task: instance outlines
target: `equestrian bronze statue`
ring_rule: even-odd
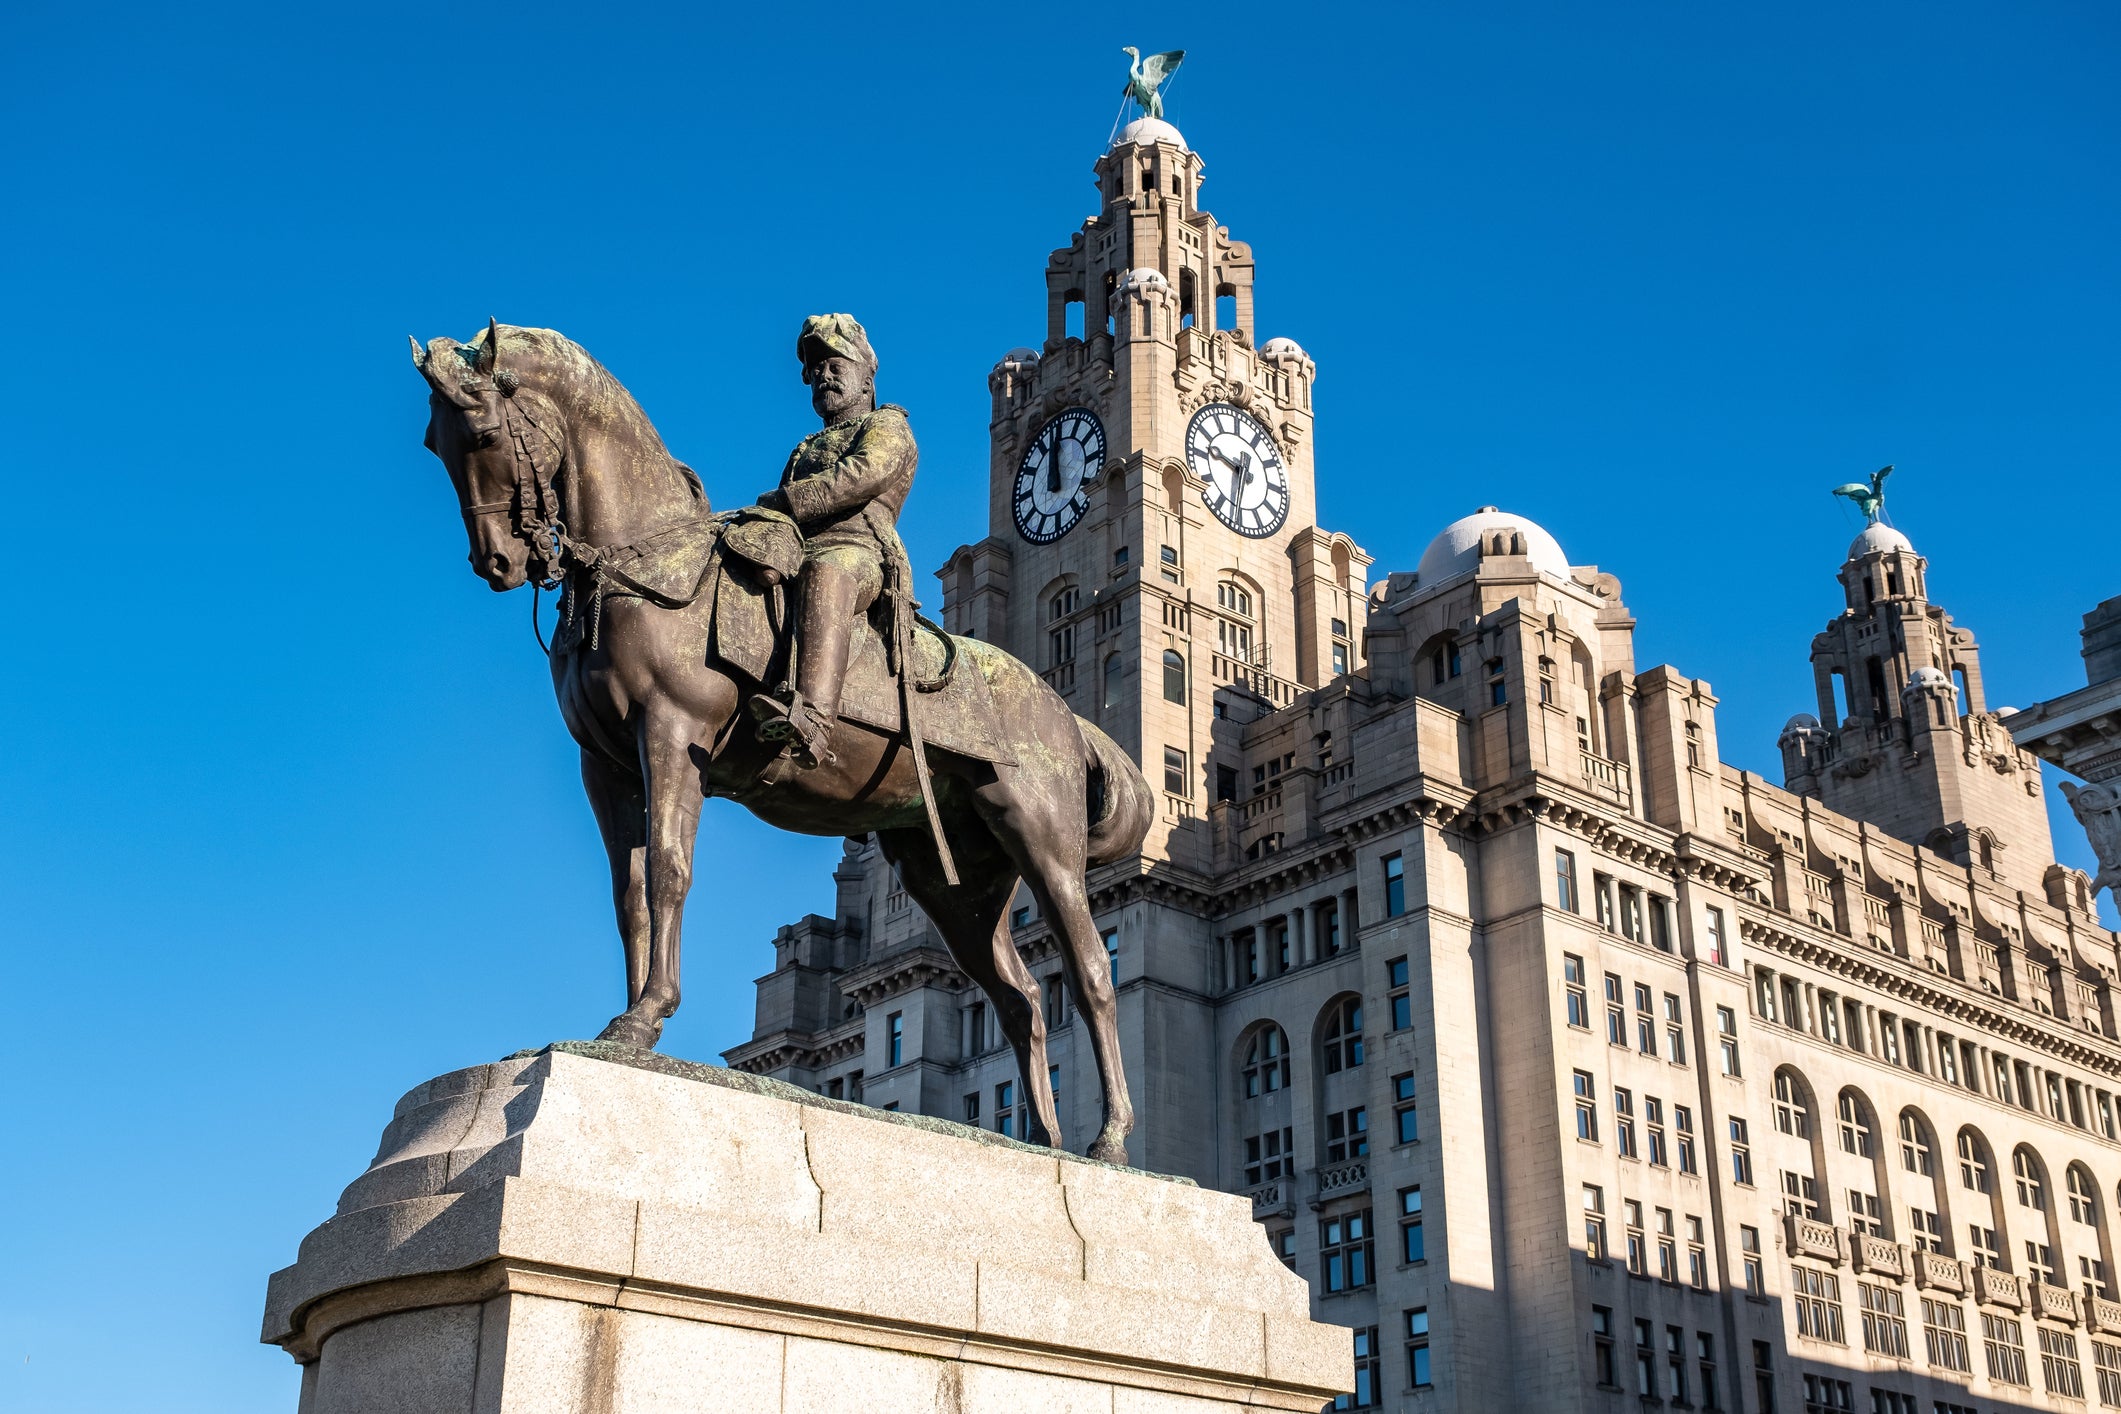
[[[700,809],[706,796],[726,797],[782,829],[824,836],[873,835],[966,974],[991,998],[1032,1100],[1031,1140],[1061,1144],[1048,1076],[1040,989],[1014,948],[1006,913],[1021,878],[1052,927],[1099,1066],[1105,1117],[1088,1155],[1121,1163],[1132,1124],[1105,951],[1089,910],[1085,870],[1136,853],[1152,821],[1153,799],[1133,760],[1026,666],[995,647],[939,631],[916,616],[894,521],[913,480],[916,448],[904,411],[874,402],[875,358],[861,326],[843,314],[806,320],[797,349],[823,430],[802,442],[760,505],[715,514],[694,471],[672,456],[632,396],[584,350],[554,331],[492,324],[468,345],[442,337],[412,351],[431,392],[427,445],[448,469],[465,518],[473,568],[497,592],[534,584],[561,592],[549,667],[563,717],[581,752],[583,782],[609,854],[629,999],[600,1039],[652,1047],[680,1001],[680,937]]]

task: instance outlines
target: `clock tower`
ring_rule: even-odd
[[[1045,341],[1008,352],[992,371],[990,535],[957,551],[940,571],[948,626],[1002,646],[1037,668],[1070,705],[1136,756],[1162,804],[1142,862],[1206,875],[1214,854],[1206,833],[1210,803],[1239,794],[1235,727],[1362,667],[1360,632],[1369,559],[1348,537],[1316,526],[1312,442],[1314,362],[1290,339],[1255,340],[1253,252],[1197,204],[1203,164],[1171,123],[1147,116],[1129,124],[1094,166],[1100,209],[1047,261]]]

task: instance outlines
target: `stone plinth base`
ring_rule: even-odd
[[[1348,1331],[1310,1321],[1305,1284],[1273,1257],[1245,1199],[1016,1143],[975,1129],[823,1099],[776,1082],[617,1048],[572,1044],[436,1078],[401,1100],[374,1162],[269,1286],[263,1336],[303,1362],[301,1414],[665,1414],[746,1411],[988,1414],[1012,1411],[1187,1414],[1244,1407],[1314,1411],[1353,1383]]]

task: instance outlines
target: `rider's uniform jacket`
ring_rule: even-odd
[[[904,408],[886,403],[862,416],[827,427],[801,441],[790,455],[779,482],[792,514],[813,549],[837,545],[861,546],[883,554],[886,550],[865,512],[872,504],[888,526],[894,525],[912,487],[919,453]]]

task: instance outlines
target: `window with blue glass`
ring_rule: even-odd
[[[1404,867],[1401,854],[1394,852],[1382,860],[1385,885],[1385,911],[1387,917],[1397,917],[1405,913],[1405,892]]]
[[[1112,984],[1116,987],[1118,983],[1119,957],[1119,929],[1114,928],[1103,931],[1101,936],[1108,959]]]
[[[1390,960],[1388,964],[1388,985],[1392,989],[1389,999],[1392,1031],[1402,1031],[1411,1028],[1411,1000],[1409,992],[1409,967],[1407,957]]]
[[[1406,1347],[1410,1386],[1417,1389],[1431,1386],[1429,1334],[1429,1319],[1426,1306],[1406,1311],[1405,1316],[1407,1343]]]
[[[1338,1396],[1329,1407],[1334,1410],[1375,1408],[1381,1404],[1381,1362],[1378,1355],[1378,1332],[1376,1326],[1354,1330],[1353,1337],[1355,1387],[1352,1392]]]
[[[1329,1294],[1369,1287],[1373,1282],[1369,1211],[1323,1218],[1320,1223],[1321,1243],[1320,1265],[1322,1289]]]
[[[892,1013],[887,1018],[887,1039],[888,1065],[897,1066],[903,1062],[903,1048],[904,1030],[903,1013]]]
[[[1421,1188],[1414,1186],[1399,1191],[1402,1210],[1401,1225],[1403,1262],[1411,1263],[1425,1262],[1425,1238]]]
[[[1396,1142],[1402,1144],[1415,1142],[1418,1138],[1418,1114],[1414,1073],[1397,1074],[1393,1079],[1395,1110]]]

